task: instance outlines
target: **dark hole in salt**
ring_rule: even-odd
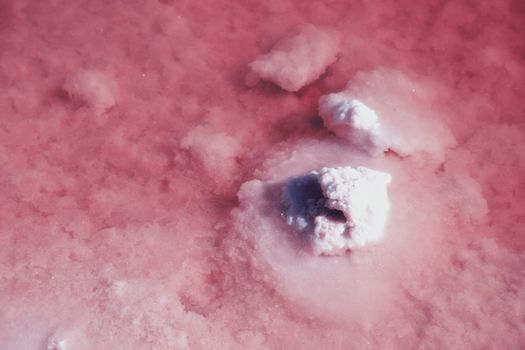
[[[331,220],[336,222],[340,222],[343,223],[347,221],[347,219],[342,211],[334,209],[326,208],[326,212],[324,215]]]
[[[328,208],[326,204],[327,199],[324,195],[316,173],[311,173],[293,178],[288,181],[283,190],[282,197],[282,213],[286,220],[300,230],[308,233],[313,232],[315,217],[320,216],[324,216],[333,221],[338,222],[346,222],[347,220],[343,212],[339,210]]]

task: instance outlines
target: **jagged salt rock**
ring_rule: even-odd
[[[348,167],[323,168],[319,171],[313,171],[305,175],[292,178],[288,181],[283,190],[282,198],[283,202],[283,210],[282,214],[288,224],[293,226],[298,230],[307,234],[310,240],[315,253],[321,255],[340,255],[349,250],[380,242],[384,234],[384,227],[387,221],[390,207],[387,190],[388,186],[391,181],[391,176],[387,173],[362,167]]]

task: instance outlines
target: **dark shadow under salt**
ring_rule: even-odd
[[[324,216],[332,221],[345,223],[347,219],[342,211],[329,208],[326,205],[327,199],[324,195],[319,181],[317,172],[311,172],[305,175],[291,178],[285,185],[282,192],[281,214],[289,225],[291,225],[300,231],[309,234],[313,233],[315,225],[315,218],[318,216]]]

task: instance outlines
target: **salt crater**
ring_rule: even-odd
[[[392,178],[388,173],[370,169],[362,166],[355,168],[348,166],[332,168],[324,167],[318,172],[313,171],[305,175],[291,178],[284,187],[282,196],[283,206],[282,215],[288,224],[307,234],[312,245],[313,251],[319,255],[341,255],[352,249],[364,246],[368,244],[380,242],[383,237],[384,227],[387,220],[390,207],[387,190]]]

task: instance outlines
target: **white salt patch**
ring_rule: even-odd
[[[319,78],[324,72],[328,66],[335,62],[339,50],[340,40],[339,34],[331,30],[320,29],[310,24],[301,26],[301,27],[278,41],[269,53],[260,56],[250,64],[251,71],[247,79],[247,85],[254,85],[260,79],[266,80],[276,84],[285,90],[293,92],[297,91],[303,87]]]
[[[324,168],[320,171],[319,180],[324,194],[327,199],[327,207],[342,211],[347,219],[350,230],[350,235],[346,240],[345,248],[350,249],[381,241],[388,216],[390,206],[388,196],[387,189],[392,177],[387,173],[374,170],[363,167],[339,167],[337,168]],[[318,251],[324,254],[333,254],[330,245],[324,245],[322,234],[324,230],[316,226],[315,241],[316,248],[322,248]]]
[[[320,98],[319,103],[319,113],[323,120],[325,126],[339,137],[349,140],[357,146],[372,153],[383,148],[380,144],[380,128],[379,119],[376,113],[371,109],[359,101],[347,96],[343,93],[331,93]]]
[[[455,139],[449,129],[442,121],[442,116],[437,113],[433,104],[433,92],[431,88],[411,80],[400,72],[386,69],[380,69],[372,71],[360,73],[348,83],[344,91],[323,96],[319,99],[319,112],[325,123],[326,127],[337,135],[370,152],[376,154],[391,150],[402,156],[425,155],[439,162],[444,160],[446,150],[455,146]]]
[[[92,108],[99,115],[105,112],[111,108],[116,104],[116,84],[109,76],[99,71],[87,69],[79,69],[68,76],[63,86],[63,88],[68,94],[71,100],[84,104]]]
[[[315,253],[321,255],[341,255],[351,248],[349,242],[350,238],[348,234],[347,235],[348,228],[346,224],[333,221],[324,216],[317,216],[315,219],[315,227],[313,240],[312,242]]]
[[[185,137],[181,140],[180,145],[181,149],[189,150],[201,163],[209,174],[223,178],[232,174],[235,170],[237,166],[236,157],[240,152],[240,143],[237,139],[222,132],[217,132],[205,126],[198,126],[188,132]]]

